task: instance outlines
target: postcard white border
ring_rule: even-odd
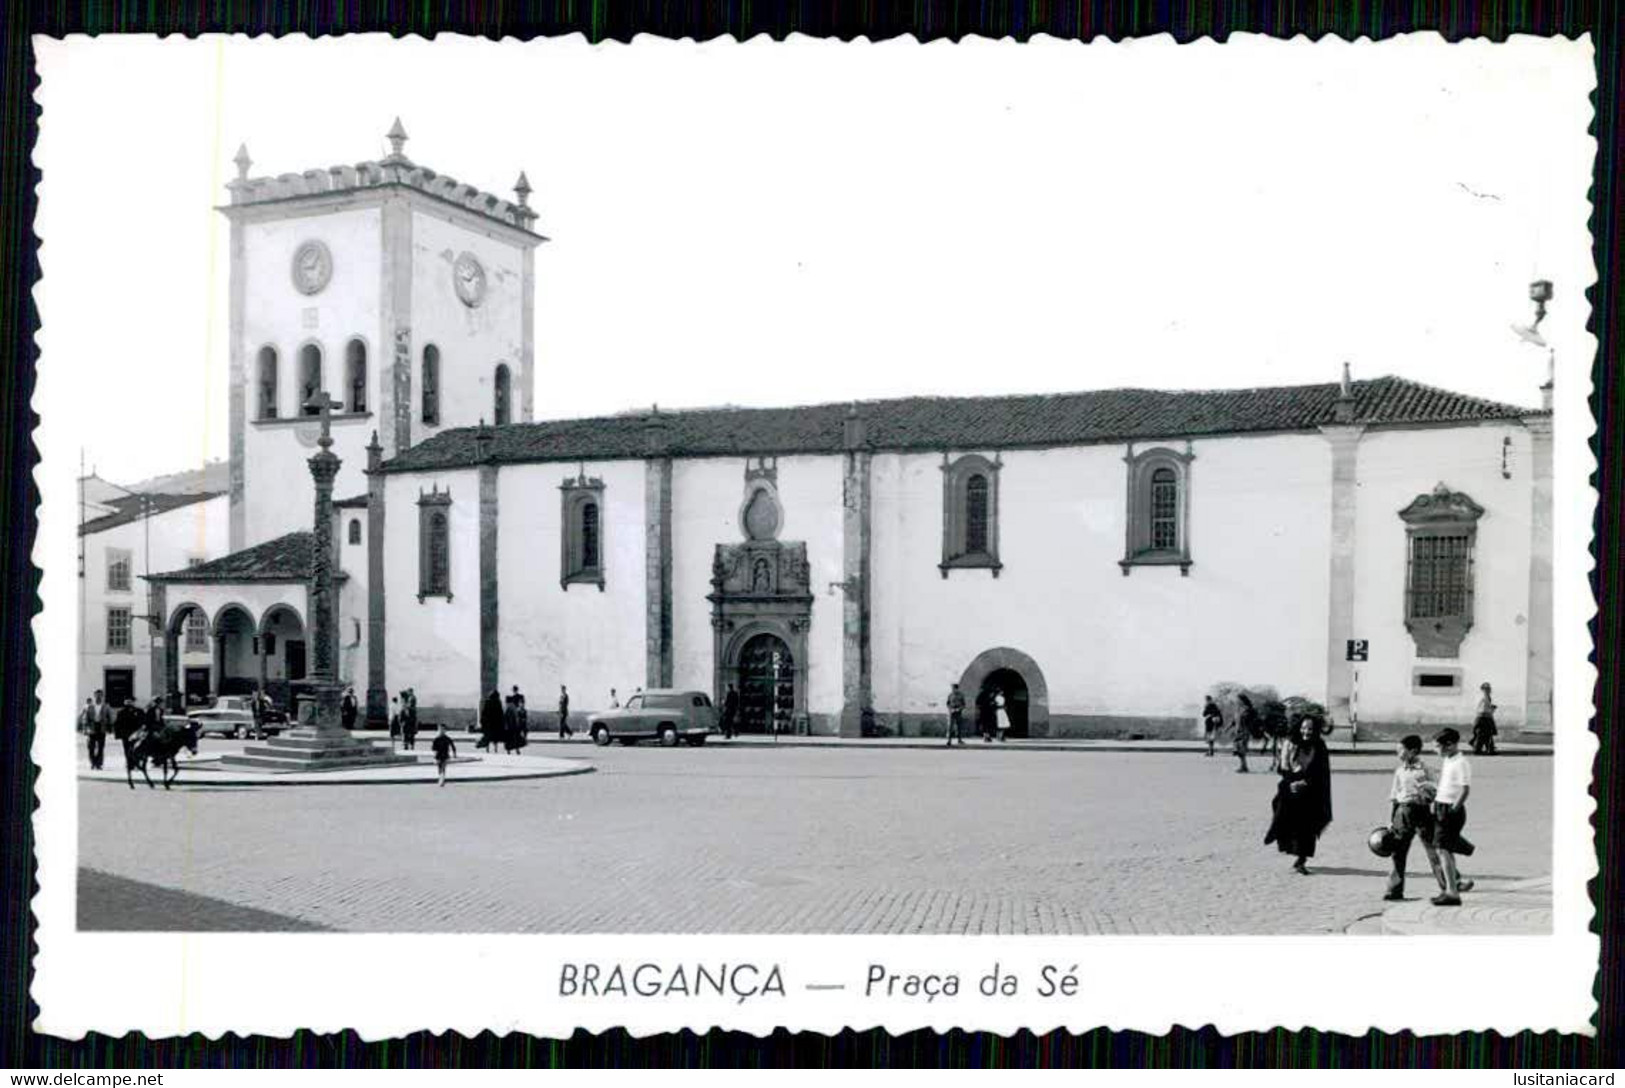
[[[37,765],[38,947],[34,988],[40,1032],[74,1039],[90,1031],[172,1034],[356,1029],[368,1041],[425,1029],[519,1031],[554,1037],[623,1025],[636,1035],[715,1026],[764,1034],[779,1027],[830,1032],[845,1028],[1030,1030],[1113,1028],[1161,1033],[1176,1025],[1214,1025],[1223,1032],[1284,1027],[1343,1031],[1557,1030],[1590,1034],[1599,946],[1585,883],[1596,875],[1589,788],[1597,745],[1592,732],[1590,543],[1597,494],[1587,481],[1596,465],[1587,444],[1595,428],[1587,403],[1596,341],[1573,320],[1562,341],[1576,349],[1561,361],[1555,409],[1555,584],[1554,933],[1548,937],[1281,937],[623,936],[80,933],[75,928],[77,818],[74,733],[58,726],[75,716],[75,573],[77,456],[71,402],[84,391],[82,371],[53,361],[46,326],[37,386],[40,529],[34,552],[44,605],[32,628],[40,650],[40,715],[32,752]],[[732,964],[780,965],[787,994],[730,999],[560,999],[557,991],[562,963],[587,961]],[[863,999],[862,984],[871,961],[901,970],[962,976],[957,999]],[[983,998],[974,982],[996,963],[1025,977],[1027,988],[1019,999]],[[1040,967],[1076,968],[1081,985],[1072,998],[1041,998],[1035,993]],[[36,293],[42,314],[55,313],[47,240],[45,275]],[[1575,296],[1596,277],[1590,265],[1563,285]],[[846,991],[807,991],[808,983],[846,983]]]

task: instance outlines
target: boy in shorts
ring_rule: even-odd
[[[1437,906],[1461,906],[1460,892],[1471,889],[1473,882],[1459,877],[1455,855],[1471,856],[1476,848],[1460,834],[1466,821],[1465,803],[1471,788],[1471,769],[1467,759],[1459,750],[1460,735],[1456,729],[1447,727],[1433,737],[1442,760],[1433,813],[1434,827],[1433,844],[1439,855],[1444,875],[1443,893],[1430,901]]]
[[[1438,855],[1432,842],[1433,826],[1432,806],[1435,798],[1436,786],[1428,769],[1421,761],[1422,740],[1415,734],[1404,737],[1399,743],[1397,753],[1399,762],[1395,770],[1390,794],[1391,808],[1391,829],[1394,839],[1394,849],[1391,856],[1392,870],[1387,879],[1385,901],[1403,901],[1406,873],[1406,864],[1413,839],[1420,839],[1431,869],[1442,891],[1446,884]]]

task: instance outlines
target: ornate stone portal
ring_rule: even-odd
[[[764,462],[753,462],[747,470],[746,495],[740,509],[740,527],[747,540],[738,544],[717,544],[713,560],[710,599],[714,637],[714,697],[719,707],[730,682],[740,691],[740,726],[749,731],[806,732],[808,725],[806,678],[812,599],[806,543],[776,540],[783,519],[774,484],[774,470]]]

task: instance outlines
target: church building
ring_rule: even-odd
[[[849,735],[942,733],[949,684],[1004,693],[1017,736],[1193,736],[1203,694],[1219,682],[1266,685],[1325,703],[1339,727],[1357,714],[1363,735],[1469,722],[1480,682],[1492,682],[1503,730],[1549,731],[1552,687],[1550,387],[1542,409],[1504,405],[1391,376],[1288,387],[1195,391],[1109,390],[1058,395],[903,399],[796,407],[658,411],[591,419],[534,421],[534,253],[541,242],[522,173],[509,202],[410,161],[398,120],[385,159],[276,177],[251,177],[244,151],[223,212],[231,222],[229,555],[148,579],[166,637],[153,639],[152,674],[178,687],[176,638],[203,623],[217,642],[215,691],[265,687],[281,698],[303,671],[313,491],[306,465],[319,429],[319,393],[343,404],[330,415],[339,472],[333,530],[339,579],[338,677],[365,697],[369,721],[382,722],[392,693],[413,687],[425,722],[469,723],[484,692],[518,686],[539,712],[568,685],[574,710],[587,713],[640,686],[740,692],[744,727]]]

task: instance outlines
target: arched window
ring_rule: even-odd
[[[988,549],[988,489],[987,478],[979,473],[967,478],[965,492],[965,553],[970,554],[985,554]]]
[[[350,412],[362,413],[367,411],[367,369],[366,346],[360,338],[349,340],[346,350],[346,373],[348,398],[345,409]]]
[[[440,421],[439,404],[439,395],[440,358],[438,348],[431,344],[424,347],[422,360],[421,399],[421,420],[424,425],[438,426]]]
[[[349,521],[348,528],[348,541],[350,545],[360,545],[362,538],[362,532],[360,518],[353,518]]]
[[[493,417],[494,424],[499,426],[508,424],[511,420],[510,405],[510,372],[507,364],[500,364],[496,367],[494,379],[494,394]]]
[[[435,484],[430,493],[421,493],[418,501],[419,517],[419,602],[431,596],[441,596],[451,601],[449,516],[451,496],[449,491],[440,491]]]
[[[300,350],[300,383],[299,414],[308,415],[316,415],[321,414],[315,409],[307,405],[323,388],[322,365],[322,352],[317,344],[306,344]]]
[[[429,571],[430,589],[434,592],[445,592],[449,587],[449,523],[445,513],[437,512],[431,515],[429,534],[430,553],[429,560]]]
[[[1150,534],[1151,548],[1155,550],[1168,550],[1177,547],[1177,474],[1172,468],[1164,466],[1154,470],[1151,477],[1150,492]]]
[[[258,419],[269,420],[278,418],[278,392],[279,362],[276,350],[269,346],[263,346],[258,353]]]
[[[997,577],[1002,567],[998,552],[998,488],[1002,462],[974,454],[967,454],[950,463],[944,456],[943,557],[939,567],[945,579],[952,568],[988,568]]]
[[[1128,466],[1128,502],[1125,555],[1119,564],[1126,576],[1134,566],[1179,565],[1183,574],[1188,574],[1191,563],[1188,535],[1190,466],[1195,457],[1188,446],[1184,453],[1161,446],[1136,454],[1131,447],[1125,460]]]
[[[561,587],[568,588],[571,584],[582,582],[595,584],[604,590],[602,498],[604,487],[602,480],[596,477],[587,477],[583,474],[565,479],[561,485]]]

